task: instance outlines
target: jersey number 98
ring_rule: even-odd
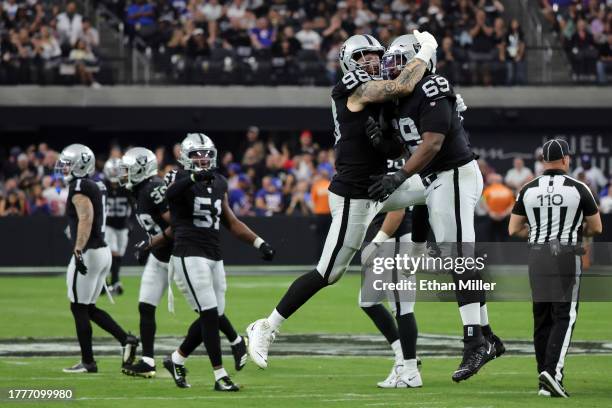
[[[352,89],[362,83],[370,81],[371,77],[365,71],[361,70],[357,70],[355,71],[349,72],[342,77],[342,81],[348,90]]]
[[[221,199],[214,200],[215,213],[212,212],[213,204],[211,198],[207,197],[195,197],[194,202],[193,222],[196,227],[207,228],[213,228],[219,231],[219,223],[220,219],[218,214],[221,214]]]

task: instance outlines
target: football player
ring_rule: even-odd
[[[269,317],[257,320],[247,327],[249,355],[259,367],[266,368],[268,364],[268,350],[280,325],[322,288],[338,281],[347,269],[350,262],[363,243],[368,225],[379,211],[385,212],[424,203],[423,186],[417,176],[412,183],[407,183],[383,204],[369,199],[367,189],[372,175],[384,174],[386,170],[386,158],[372,149],[367,132],[368,124],[378,118],[382,102],[410,94],[424,73],[428,62],[436,52],[437,44],[432,34],[415,32],[423,43],[419,53],[394,80],[380,80],[380,60],[385,48],[371,35],[355,35],[347,39],[341,49],[339,60],[344,75],[332,91],[331,99],[335,141],[336,165],[337,172],[329,187],[329,198],[332,220],[321,257],[315,270],[305,274],[294,281]]]
[[[174,242],[170,262],[176,283],[193,309],[199,313],[199,324],[192,325],[189,331],[199,330],[213,368],[215,380],[214,391],[239,391],[239,386],[233,383],[222,364],[222,360],[219,334],[220,322],[219,316],[223,315],[225,304],[226,281],[219,240],[219,229],[221,223],[237,238],[257,248],[265,260],[272,260],[275,253],[271,245],[258,236],[236,217],[229,206],[227,192],[227,180],[215,171],[216,167],[217,151],[211,139],[202,133],[190,133],[180,144],[180,162],[183,168],[175,173],[166,193],[169,204]],[[171,373],[178,387],[186,387],[184,363],[187,356],[198,345],[192,343],[187,353],[182,347],[163,363]]]
[[[402,168],[391,174],[377,176],[375,181],[368,190],[371,198],[377,200],[385,200],[408,179],[417,174],[421,176],[425,186],[426,202],[429,212],[429,221],[437,243],[443,247],[442,257],[450,255],[450,246],[446,243],[457,243],[458,256],[473,256],[473,245],[475,241],[474,220],[474,210],[482,192],[483,185],[482,176],[471,148],[467,134],[463,127],[463,119],[456,109],[456,96],[447,79],[435,73],[435,60],[431,60],[426,74],[418,83],[412,95],[399,101],[396,127],[403,143],[411,154]],[[491,330],[483,291],[457,291],[456,295],[464,328],[464,350],[462,362],[451,378],[457,382],[464,380],[477,373],[482,366],[505,351],[503,343]],[[410,64],[418,54],[421,44],[418,38],[412,35],[403,35],[394,40],[383,58],[383,74],[391,78],[403,72],[402,67]],[[481,279],[475,270],[461,275],[453,274],[454,280]]]
[[[102,182],[95,182],[89,178],[95,171],[95,158],[93,152],[86,146],[79,144],[72,144],[63,149],[55,167],[56,177],[64,180],[68,185],[69,190],[66,207],[66,214],[69,224],[69,231],[73,246],[73,252],[67,271],[67,294],[71,303],[70,307],[74,318],[77,335],[81,351],[81,361],[72,367],[62,370],[68,373],[97,373],[97,365],[94,359],[92,347],[92,332],[91,321],[112,335],[121,345],[123,349],[122,367],[133,363],[138,343],[137,338],[123,330],[108,313],[96,307],[96,301],[105,283],[105,278],[111,266],[111,253],[104,240],[106,216],[106,188]]]
[[[158,165],[156,155],[151,151],[142,147],[136,147],[127,151],[121,159],[119,166],[119,183],[130,191],[135,202],[135,212],[137,220],[150,239],[159,234],[164,234],[170,223],[170,215],[165,195],[167,187],[165,181],[158,176]],[[172,239],[167,236],[158,246],[148,249],[143,249],[149,240],[137,244],[137,256],[139,263],[145,265],[141,281],[139,297],[140,329],[143,358],[134,364],[123,369],[125,374],[151,378],[157,373],[154,357],[154,341],[156,328],[155,311],[164,293],[168,287],[168,264],[172,248]],[[221,330],[227,337],[231,345],[237,371],[241,370],[246,363],[246,346],[244,340],[236,333],[225,314],[219,317]],[[187,342],[199,345],[202,341],[201,330],[190,330]],[[184,354],[187,347],[181,347]],[[199,324],[199,319],[195,323]]]
[[[121,295],[124,291],[119,278],[121,262],[127,248],[129,232],[128,223],[132,210],[132,206],[129,194],[124,187],[119,185],[118,176],[120,158],[110,158],[105,164],[103,169],[105,177],[105,182],[107,190],[107,225],[105,235],[105,240],[111,251],[112,256],[111,277],[109,288],[112,294]]]

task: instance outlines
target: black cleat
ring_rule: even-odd
[[[130,333],[128,333],[125,344],[122,347],[122,369],[129,366],[133,365],[135,360],[137,348],[138,348],[139,342],[138,338]]]
[[[186,381],[187,369],[182,365],[176,364],[172,361],[171,357],[167,357],[169,358],[164,359],[163,364],[165,368],[169,371],[177,387],[182,388],[189,388],[192,386]]]
[[[65,373],[97,373],[98,371],[96,362],[95,361],[91,363],[86,363],[80,362],[71,367],[67,368],[64,368],[62,371]]]
[[[569,394],[567,392],[564,388],[562,382],[557,380],[551,374],[546,371],[540,372],[539,379],[540,383],[545,387],[543,388],[550,392],[550,396],[554,397],[563,398],[569,398]]]
[[[122,368],[122,372],[127,375],[136,376],[146,378],[152,378],[156,375],[156,370],[155,366],[151,366],[141,359],[139,361],[132,365],[125,366]]]
[[[121,282],[117,282],[115,283],[110,285],[108,288],[112,296],[121,296],[124,292],[123,286],[122,286]]]
[[[225,376],[215,382],[214,389],[216,391],[231,392],[235,392],[240,390],[240,388],[237,384],[233,383],[231,379],[227,376]]]
[[[485,340],[485,342],[473,347],[464,347],[463,357],[462,361],[457,370],[453,373],[452,378],[453,381],[458,382],[465,380],[476,374],[485,364],[495,358],[495,350],[494,345]]]
[[[505,353],[506,349],[504,344],[498,336],[492,333],[488,336],[485,336],[485,338],[488,342],[493,344],[495,348],[495,358],[497,358],[501,356]]]
[[[246,344],[244,336],[239,343],[231,346],[232,352],[234,358],[235,364],[235,368],[238,372],[245,366],[248,360],[248,356]]]

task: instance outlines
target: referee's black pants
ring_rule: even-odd
[[[534,343],[538,373],[545,371],[558,380],[562,382],[565,359],[570,343],[577,316],[579,288],[581,269],[581,257],[571,252],[567,252],[556,255],[552,255],[548,245],[535,249],[531,249],[529,257],[529,272],[533,304],[534,330]]]

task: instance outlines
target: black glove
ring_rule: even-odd
[[[215,177],[215,173],[212,171],[203,170],[203,171],[196,172],[192,173],[191,177],[194,182],[204,182],[205,184],[209,184],[213,181]]]
[[[137,260],[140,265],[145,265],[147,261],[149,254],[151,250],[150,243],[150,239],[146,239],[141,241],[135,245],[135,256]]]
[[[395,173],[382,175],[370,176],[370,179],[374,181],[372,185],[368,188],[368,194],[371,199],[378,201],[385,201],[409,176],[401,169]]]
[[[263,242],[259,248],[259,250],[262,255],[262,259],[268,261],[274,260],[273,259],[275,255],[275,251],[272,246],[268,243],[267,242]]]
[[[376,148],[381,144],[382,140],[381,140],[383,135],[382,131],[377,121],[375,121],[372,117],[368,117],[366,124],[366,129],[365,127],[366,134],[370,141],[373,147]]]
[[[83,259],[83,255],[81,250],[74,250],[75,270],[81,274],[86,276],[88,269],[85,264]]]

